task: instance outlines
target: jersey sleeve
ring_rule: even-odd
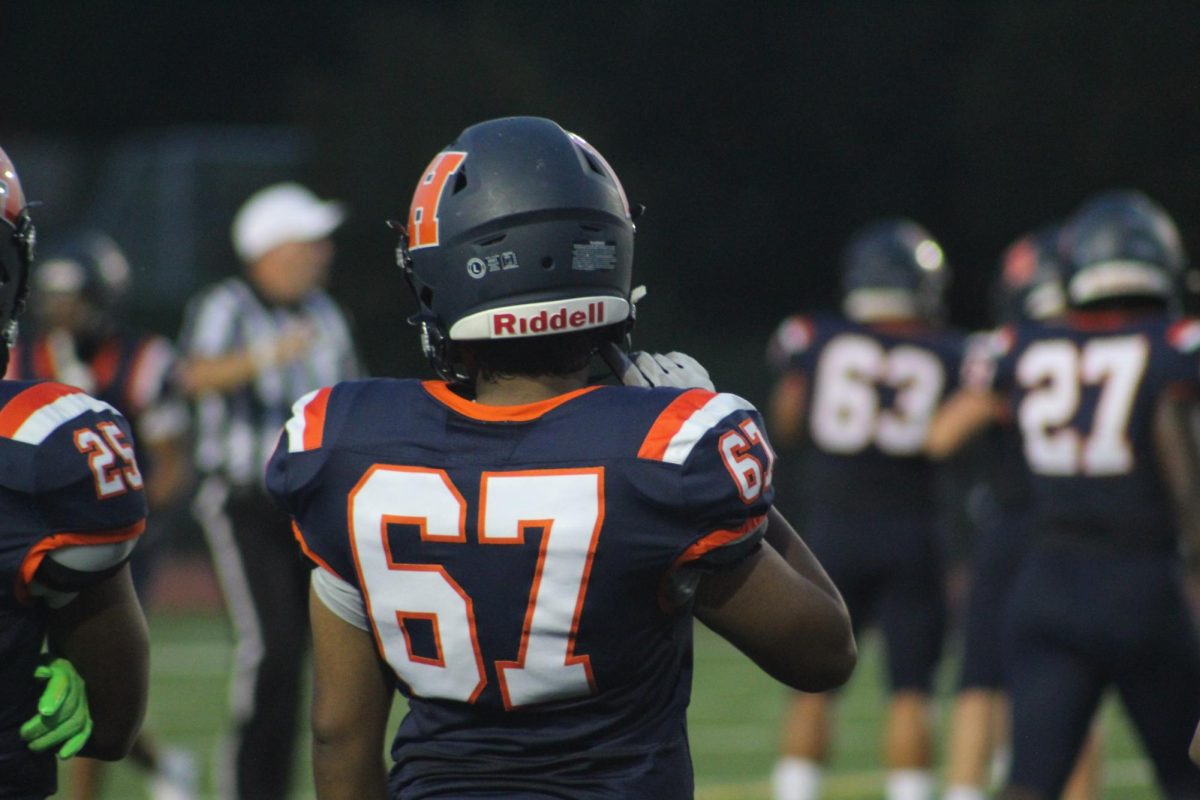
[[[128,421],[113,408],[73,387],[52,383],[37,383],[20,393],[0,410],[0,434],[11,448],[26,448],[28,469],[22,490],[30,497],[39,529],[35,540],[22,559],[17,578],[17,596],[27,599],[36,585],[61,598],[113,572],[124,562],[145,525],[146,502]]]
[[[222,283],[208,289],[192,300],[185,309],[184,322],[179,339],[179,349],[184,357],[197,357],[206,358],[224,355],[232,349],[237,328],[236,322],[239,310],[237,297],[228,284]]]
[[[766,437],[761,417],[750,403],[735,395],[695,389],[680,394],[659,416],[643,441],[639,456],[678,466],[678,490],[675,513],[685,522],[690,533],[673,560],[672,571],[724,569],[739,563],[758,547],[765,529],[765,518],[774,498],[771,478],[775,456]]]
[[[767,352],[767,363],[777,374],[792,369],[806,371],[810,369],[809,361],[816,336],[815,322],[809,317],[795,315],[787,318],[779,325],[769,341]]]
[[[337,413],[338,400],[349,401],[344,395],[354,393],[344,383],[336,387],[327,387],[305,394],[293,404],[292,413],[281,432],[274,452],[266,467],[266,487],[276,502],[292,519],[294,533],[301,550],[314,563],[346,581],[355,574],[347,548],[340,542],[332,541],[328,531],[339,528],[332,520],[324,521],[318,515],[329,512],[318,501],[322,488],[319,478],[326,467],[332,441],[332,419]]]
[[[974,334],[966,342],[959,383],[965,388],[973,391],[1007,393],[1012,387],[1015,380],[1015,351],[1018,331],[1011,325],[993,331]]]
[[[1174,395],[1191,400],[1200,399],[1200,319],[1187,318],[1177,321],[1167,328],[1165,338],[1173,357],[1168,367],[1167,381]]]

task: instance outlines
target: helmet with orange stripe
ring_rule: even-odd
[[[632,320],[631,276],[635,217],[616,173],[593,146],[548,119],[514,116],[469,126],[429,164],[419,181],[397,251],[398,262],[421,310],[411,321],[421,328],[423,348],[439,374],[452,381],[470,381],[470,368],[462,364],[462,342],[495,342],[587,333],[587,341],[619,340]],[[547,348],[527,341],[527,352]]]
[[[20,181],[12,162],[4,150],[0,148],[0,218],[3,222],[0,232],[0,376],[7,364],[8,348],[14,343],[16,332],[16,319],[23,309],[28,291],[28,275],[34,259],[35,231]]]
[[[1065,311],[1064,273],[1066,268],[1060,252],[1061,224],[1052,224],[1021,236],[1010,244],[1001,256],[997,278],[992,288],[992,301],[994,321],[998,324],[1022,320],[1044,320],[1060,315]]]

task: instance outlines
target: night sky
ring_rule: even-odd
[[[850,232],[877,215],[908,215],[941,239],[955,274],[950,299],[952,322],[968,328],[986,325],[986,294],[1000,250],[1017,235],[1067,214],[1090,193],[1112,186],[1140,187],[1175,214],[1191,251],[1200,253],[1200,4],[1155,2],[749,2],[394,2],[64,2],[2,3],[0,37],[8,79],[0,137],[22,172],[27,194],[43,200],[44,238],[81,221],[102,221],[135,258],[143,287],[194,286],[237,269],[227,237],[228,220],[242,198],[267,176],[301,178],[321,194],[346,200],[354,215],[338,237],[339,261],[331,290],[354,313],[368,363],[375,372],[422,373],[414,335],[403,320],[414,308],[392,265],[386,218],[404,216],[417,175],[434,153],[472,122],[513,114],[545,115],[590,139],[621,175],[629,195],[649,208],[638,229],[635,277],[651,288],[639,322],[639,341],[647,347],[691,349],[734,389],[761,400],[763,341],[784,314],[833,304],[839,251]],[[205,167],[187,208],[162,200],[174,196],[113,154],[155,152],[156,142],[240,131],[293,132],[295,150],[268,145],[283,165]],[[134,312],[171,335],[177,329],[181,298],[162,288],[137,295]]]

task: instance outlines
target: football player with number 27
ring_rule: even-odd
[[[1180,543],[1195,553],[1200,544],[1200,472],[1190,420],[1200,393],[1200,321],[1174,317],[1185,259],[1176,224],[1158,204],[1136,191],[1113,191],[1093,197],[1071,217],[1062,236],[1069,312],[1063,320],[1015,324],[998,332],[990,348],[973,349],[964,387],[939,413],[930,439],[948,442],[987,427],[1006,402],[1013,409],[1034,491],[1035,529],[1015,581],[1005,649],[1009,663],[1013,755],[1006,800],[1051,800],[1060,794],[1106,688],[1116,688],[1151,760],[1163,795],[1174,800],[1200,797],[1200,772],[1188,761],[1187,744],[1200,713],[1200,646],[1181,583]]]

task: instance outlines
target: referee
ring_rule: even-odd
[[[232,223],[232,241],[245,267],[240,277],[231,277],[201,291],[188,305],[180,339],[181,383],[196,405],[196,465],[202,477],[193,508],[209,544],[236,636],[231,695],[233,726],[231,741],[220,766],[220,796],[242,800],[281,800],[286,797],[294,752],[302,668],[306,654],[308,569],[295,548],[289,521],[264,492],[264,468],[294,401],[306,392],[360,375],[346,318],[322,288],[334,253],[330,236],[345,218],[341,204],[319,199],[302,186],[286,182],[259,190],[244,203]]]

